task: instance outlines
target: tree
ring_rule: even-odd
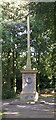
[[[43,89],[53,87],[53,75],[55,76],[53,73],[53,71],[55,67],[53,69],[54,63],[54,56],[55,51],[54,46],[54,7],[55,7],[54,3],[49,3],[27,2],[23,4],[19,3],[17,4],[13,2],[3,2],[2,7],[2,21],[1,21],[3,29],[2,30],[2,38],[3,40],[2,45],[3,51],[2,49],[2,54],[3,72],[3,85],[8,82],[8,78],[9,76],[10,86],[11,90],[12,88],[17,87],[17,90],[20,91],[21,91],[21,77],[20,70],[24,68],[25,68],[26,63],[27,51],[27,27],[26,20],[27,14],[30,14],[30,19],[31,37],[31,54],[32,68],[37,68],[38,72],[37,73],[37,87],[38,93],[40,93],[42,88]],[[10,74],[9,72],[10,69]],[[29,13],[28,11],[29,9]]]
[[[33,13],[31,19],[31,25],[32,23],[31,27],[32,31],[31,38],[31,46],[34,47],[34,53],[33,60],[34,58],[33,62],[35,63],[36,61],[36,64],[38,72],[38,78],[37,76],[38,82],[38,93],[39,91],[39,86],[40,82],[39,84],[40,79],[40,75],[42,76],[43,74],[43,76],[47,75],[49,79],[53,80],[51,79],[53,78],[49,76],[52,76],[52,69],[50,64],[51,60],[51,56],[50,52],[51,48],[51,45],[53,45],[54,39],[54,7],[55,7],[54,3],[30,3],[30,7],[31,5],[30,10],[32,11],[33,9]],[[35,66],[34,63],[33,65]],[[51,14],[52,12],[52,16]]]

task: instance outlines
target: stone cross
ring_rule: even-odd
[[[30,25],[29,18],[29,14],[27,17],[27,52],[28,50],[27,55],[27,61],[26,68],[27,70],[31,70],[31,64],[30,51]]]

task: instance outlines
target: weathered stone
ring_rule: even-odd
[[[21,94],[20,101],[25,102],[32,101],[30,102],[34,101],[37,101],[38,97],[38,94],[36,92],[36,73],[37,71],[36,70],[32,70],[31,68],[31,64],[30,53],[30,29],[29,20],[29,16],[27,16],[27,49],[28,51],[27,56],[27,60],[26,69],[21,71],[22,75],[22,90]]]
[[[24,100],[24,102],[31,101],[37,101],[38,99],[38,93],[36,91],[36,72],[38,71],[32,71],[34,70],[28,71],[23,71],[25,70],[21,71],[22,73],[22,90],[20,99],[23,103]]]

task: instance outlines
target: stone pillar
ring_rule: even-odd
[[[31,64],[30,51],[30,26],[29,15],[27,17],[27,61],[26,68],[27,70],[31,70]]]

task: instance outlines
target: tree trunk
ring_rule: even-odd
[[[39,88],[40,81],[40,77],[38,72],[38,86],[37,84],[38,88],[38,93],[40,96],[40,86]]]
[[[40,79],[39,69],[40,59],[40,52],[38,52],[38,56],[37,57],[37,52],[35,53],[36,57],[36,63],[38,63],[37,67],[38,71],[38,75],[37,73],[38,77],[37,75],[38,80],[37,78],[37,85],[38,93],[40,96],[40,87],[39,89]],[[38,59],[38,60],[37,61],[37,59]]]
[[[10,55],[11,49],[8,53],[8,61],[7,74],[7,90],[10,90],[11,86],[10,75],[10,60],[11,56]]]
[[[13,50],[13,89],[16,94],[16,62],[17,56],[15,50]]]
[[[39,88],[40,80],[40,70],[39,70],[38,71],[38,93],[40,96],[40,86]],[[39,49],[38,56],[38,70],[39,68],[40,62],[40,51]]]

